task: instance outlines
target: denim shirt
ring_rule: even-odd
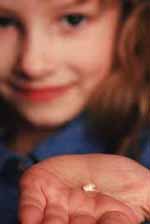
[[[50,157],[53,156],[67,154],[76,154],[99,153],[109,153],[105,148],[100,139],[93,138],[93,136],[87,132],[87,122],[84,116],[82,115],[70,123],[63,127],[56,133],[52,135],[45,140],[34,149],[28,156],[24,157],[20,156],[9,150],[5,146],[1,138],[0,145],[0,215],[1,223],[6,224],[17,224],[18,197],[19,193],[18,182],[23,171],[35,163]],[[149,135],[144,136],[142,140],[143,153],[140,161],[144,166],[150,167],[150,142]]]

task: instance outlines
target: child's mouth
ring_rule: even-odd
[[[15,92],[17,93],[17,97],[24,99],[26,99],[30,101],[38,102],[45,101],[50,101],[55,99],[56,98],[61,96],[67,92],[72,86],[73,85],[66,85],[64,86],[54,86],[38,88],[30,88],[26,87],[24,88],[16,87],[15,85]]]

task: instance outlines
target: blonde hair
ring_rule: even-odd
[[[150,25],[150,2],[145,0],[129,0],[124,2],[124,8],[122,22],[120,25],[120,31],[116,41],[115,59],[111,73],[100,84],[95,91],[90,102],[90,112],[94,113],[93,120],[99,129],[99,134],[108,143],[108,147],[119,149],[119,153],[126,153],[125,150],[129,144],[137,142],[137,137],[139,132],[150,120],[150,49],[150,33],[147,32]]]

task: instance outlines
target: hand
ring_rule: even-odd
[[[124,157],[100,154],[93,154],[91,155],[79,155],[55,157],[46,160],[34,166],[28,171],[24,175],[21,182],[21,191],[19,215],[22,224],[83,224],[96,224],[137,224],[143,222],[146,218],[149,219],[150,213],[149,199],[150,191],[150,174],[148,170],[135,162]],[[84,192],[82,186],[93,182],[97,187],[95,192]]]

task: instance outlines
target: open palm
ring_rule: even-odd
[[[131,160],[118,156],[92,154],[94,155],[79,155],[55,157],[46,160],[34,166],[28,171],[24,175],[21,182],[21,191],[19,215],[22,224],[85,224],[109,224],[137,224],[149,218],[150,212],[149,206],[150,184],[150,176],[149,171]],[[87,192],[83,191],[83,186],[90,183],[94,183],[97,187],[95,192]]]

